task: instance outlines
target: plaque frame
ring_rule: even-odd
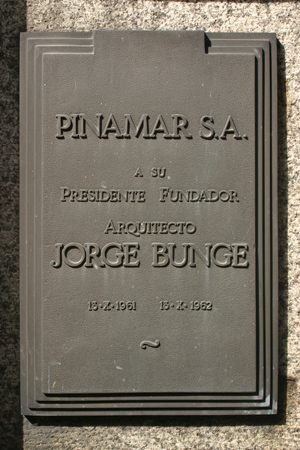
[[[257,288],[260,313],[257,326],[259,370],[256,395],[229,394],[115,394],[59,395],[42,393],[39,385],[42,330],[39,318],[41,314],[41,304],[38,300],[41,291],[39,246],[42,222],[42,207],[36,188],[41,182],[41,136],[39,132],[41,122],[42,54],[55,52],[65,54],[74,53],[93,53],[95,33],[166,33],[162,31],[157,32],[132,31],[44,33],[21,33],[21,90],[20,101],[21,123],[20,143],[21,151],[21,190],[20,205],[21,227],[20,245],[21,279],[20,283],[21,297],[21,362],[22,414],[35,416],[112,415],[238,415],[277,414],[278,366],[278,277],[277,146],[277,42],[275,34],[261,33],[218,33],[184,32],[180,33],[196,33],[205,38],[206,54],[210,56],[219,54],[254,55],[256,62],[256,142],[257,162],[256,166],[257,200],[257,230],[259,270],[258,277],[261,286]]]

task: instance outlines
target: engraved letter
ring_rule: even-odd
[[[188,252],[189,244],[187,244],[183,243],[182,245],[184,249],[184,251],[183,260],[180,262],[176,262],[175,259],[175,252],[176,244],[172,243],[170,243],[169,245],[168,243],[170,258],[170,263],[175,267],[183,267],[187,264],[188,260]]]
[[[130,128],[131,126],[134,131],[135,135],[135,137],[139,137],[140,134],[143,129],[143,132],[142,137],[147,138],[149,138],[149,117],[147,114],[143,114],[137,127],[136,127],[130,114],[125,114],[124,134],[123,135],[124,138],[129,138],[131,137],[130,132]]]
[[[236,191],[234,190],[229,190],[230,198],[230,200],[228,201],[233,202],[239,202],[238,195]]]
[[[227,267],[231,266],[232,256],[231,246],[228,245],[223,243],[219,243],[215,245],[212,250],[212,260],[215,265],[219,267]],[[218,251],[220,248],[224,248],[226,249],[231,253],[224,253],[224,261],[221,261],[217,260],[217,256],[216,255]]]
[[[192,253],[191,261],[189,265],[191,267],[196,267],[195,260],[195,254],[197,254],[207,267],[210,267],[210,257],[212,244],[209,243],[205,244],[206,250],[206,255],[204,256],[200,250],[193,244],[191,242],[190,246]]]
[[[169,190],[169,188],[165,187],[161,187],[160,190],[160,196],[159,201],[161,202],[165,202],[165,198],[169,197],[168,196]]]
[[[213,139],[215,135],[215,131],[211,124],[214,124],[214,120],[213,117],[209,116],[203,116],[200,120],[201,124],[205,129],[211,131],[207,134],[203,134],[203,133],[201,130],[199,133],[202,138],[209,140]]]
[[[62,255],[63,244],[61,243],[56,243],[55,246],[57,250],[57,256],[56,261],[52,260],[51,259],[50,265],[55,268],[57,268],[61,267],[62,261],[61,257]]]
[[[113,267],[118,267],[122,266],[124,257],[124,255],[122,251],[122,245],[115,243],[107,243],[102,249],[102,258],[103,260],[108,266]],[[120,250],[120,252],[116,251],[114,255],[118,258],[114,261],[109,261],[108,258],[108,253],[111,248],[115,248]]]
[[[64,247],[63,254],[63,261],[70,267],[75,267],[73,268],[79,267],[85,262],[86,254],[85,249],[82,244],[76,243],[70,243]],[[78,261],[74,261],[70,260],[68,255],[69,251],[74,249],[78,250],[80,255],[80,259]]]
[[[169,263],[169,257],[167,256],[167,252],[168,252],[167,248],[164,244],[160,243],[152,243],[153,251],[153,261],[152,266],[155,267],[164,267],[168,265]],[[163,261],[158,262],[160,257],[163,257]]]
[[[188,121],[186,117],[182,114],[174,114],[172,115],[173,123],[173,132],[172,137],[175,139],[180,139],[179,130],[181,130],[186,138],[190,139],[193,137],[192,136],[187,130],[188,125]]]
[[[229,115],[226,121],[226,123],[223,130],[221,136],[220,134],[220,139],[222,139],[226,140],[226,137],[228,133],[233,133],[233,137],[236,139],[242,139],[242,137],[239,133],[234,122],[233,118]]]
[[[98,123],[96,126],[87,115],[83,113],[80,113],[79,116],[81,118],[82,126],[80,137],[85,138],[87,137],[86,132],[86,123],[87,123],[96,136],[100,138],[101,136],[101,128],[103,116],[102,114],[96,114],[96,118],[98,119]]]
[[[109,220],[109,221],[105,230],[104,231],[105,234],[108,234],[110,230],[113,234],[117,234],[117,232],[115,228],[114,224],[112,220]]]
[[[139,167],[138,167],[134,175],[136,177],[143,177],[143,175]]]
[[[170,135],[164,120],[161,114],[159,114],[153,128],[152,134],[151,132],[150,137],[152,138],[156,138],[156,133],[164,133],[164,138],[171,138],[172,136]]]
[[[124,257],[125,255],[124,263],[124,267],[139,267],[140,263],[139,259],[138,261],[137,258],[136,260],[139,248],[139,244],[137,243],[125,243],[123,244],[124,250]],[[131,261],[132,257],[136,259],[135,261]]]
[[[78,114],[72,114],[71,116],[73,125],[72,130],[71,138],[79,138],[78,124],[79,116]]]
[[[94,267],[92,260],[94,259],[96,263],[99,267],[105,267],[105,264],[99,259],[101,252],[101,251],[98,245],[93,243],[85,243],[86,253],[86,258],[85,267],[91,268]]]
[[[111,113],[108,119],[102,135],[101,137],[104,138],[108,138],[108,133],[116,133],[116,137],[118,138],[122,138],[123,136],[121,133],[118,125],[115,118],[114,117]]]
[[[71,119],[68,115],[58,114],[56,115],[57,123],[57,131],[56,138],[60,139],[64,139],[63,131],[70,131],[72,128],[73,124]]]
[[[233,260],[232,267],[236,267],[239,268],[244,267],[244,268],[249,266],[249,262],[247,261],[246,260],[247,253],[249,248],[247,243],[236,243],[232,244],[233,252]],[[244,261],[239,261],[240,257],[244,259]]]
[[[63,202],[66,202],[66,197],[69,197],[71,192],[69,188],[67,187],[61,187],[61,199],[59,199]]]
[[[188,234],[192,234],[196,232],[197,227],[196,226],[193,222],[187,222],[186,225],[186,231]],[[192,229],[190,230],[187,228],[192,227]]]

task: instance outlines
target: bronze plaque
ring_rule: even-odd
[[[24,33],[21,37],[21,305],[22,412],[27,415],[141,415],[274,414],[277,410],[277,112],[276,38],[274,34],[232,34],[192,31],[98,31],[85,33]]]

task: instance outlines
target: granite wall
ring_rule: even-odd
[[[0,0],[0,43],[1,59],[0,94],[1,98],[0,133],[1,168],[0,213],[1,314],[0,355],[0,448],[6,450],[95,449],[99,450],[120,449],[177,450],[204,449],[265,449],[300,449],[299,365],[300,309],[298,298],[300,278],[299,224],[298,220],[300,193],[300,137],[299,133],[300,67],[300,1],[221,1],[67,0]],[[235,32],[276,32],[279,40],[278,64],[279,92],[279,281],[280,288],[279,325],[280,366],[279,381],[279,414],[273,417],[179,418],[72,418],[22,421],[19,411],[19,360],[18,229],[18,197],[19,193],[18,156],[18,39],[20,31],[79,31],[101,29],[172,29]]]

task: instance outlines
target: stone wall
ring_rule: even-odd
[[[300,225],[298,221],[300,193],[299,159],[300,155],[299,115],[300,85],[300,3],[296,1],[209,1],[55,0],[0,0],[1,71],[0,84],[1,105],[0,128],[1,173],[0,208],[1,311],[0,396],[1,402],[0,421],[0,447],[7,450],[64,449],[123,449],[174,450],[207,449],[300,449],[299,367],[300,309],[298,298],[300,277],[299,262],[299,233]],[[280,290],[279,323],[280,370],[279,375],[279,415],[274,417],[176,418],[60,418],[22,422],[19,412],[19,364],[18,233],[18,37],[20,31],[81,31],[101,28],[105,29],[192,30],[235,32],[276,32],[279,40],[278,64],[279,88],[279,283]]]

